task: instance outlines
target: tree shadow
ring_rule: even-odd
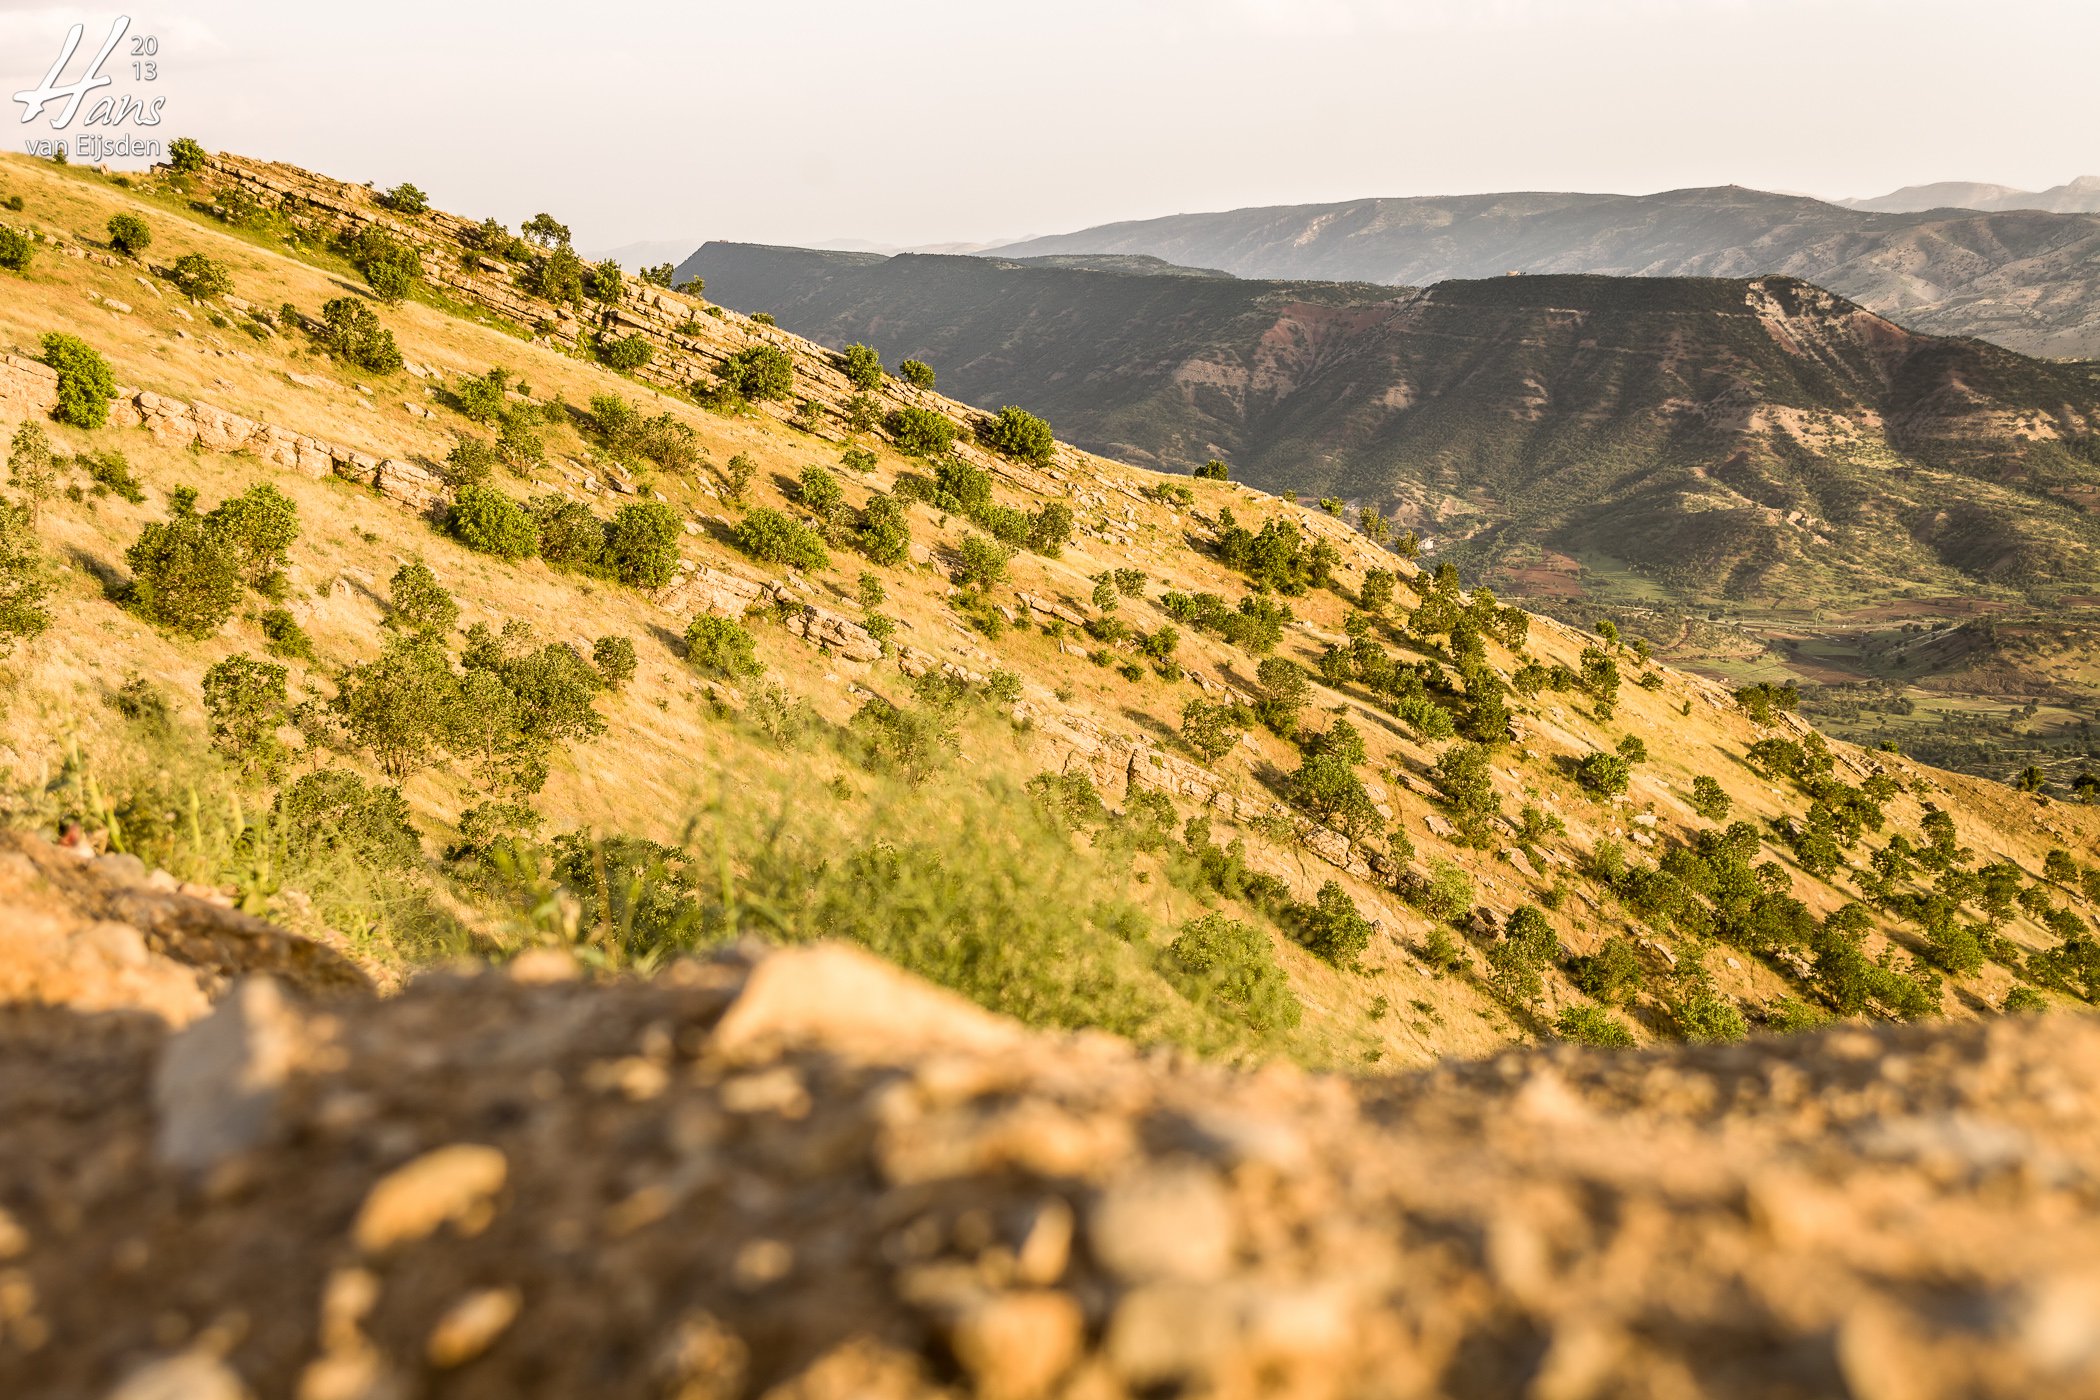
[[[130,589],[130,576],[112,563],[77,545],[66,545],[65,550],[66,557],[73,566],[96,580],[106,600],[120,604],[127,599]]]

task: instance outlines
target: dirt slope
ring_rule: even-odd
[[[2072,1015],[1928,1029],[1835,1032],[1724,1049],[1517,1054],[1386,1081],[1238,1072],[1139,1053],[1105,1036],[1035,1036],[841,947],[683,964],[653,983],[590,985],[537,958],[503,975],[428,977],[394,1000],[348,1002],[319,1017],[252,980],[180,1037],[124,1016],[0,1019],[0,1393],[51,1397],[1030,1396],[2012,1396],[2100,1394],[2100,1280],[2093,1274],[2100,1027]],[[235,1095],[259,1109],[229,1131],[218,1112]]]

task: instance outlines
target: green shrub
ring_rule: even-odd
[[[694,618],[685,631],[688,663],[704,672],[730,679],[760,675],[763,667],[756,657],[752,636],[742,624],[732,619],[702,613]]]
[[[936,379],[935,372],[931,366],[919,359],[906,359],[899,364],[897,371],[899,378],[918,389],[931,390],[935,387]]]
[[[202,169],[207,162],[207,153],[204,147],[193,139],[185,137],[174,140],[169,147],[169,165],[177,175],[191,175]]]
[[[1196,479],[1226,481],[1230,479],[1229,466],[1221,460],[1211,459],[1193,469],[1193,475]]]
[[[285,722],[288,702],[285,667],[240,654],[226,658],[205,671],[202,687],[213,747],[251,777],[270,777],[282,767],[285,750],[275,731]]]
[[[649,340],[638,332],[600,346],[600,359],[609,367],[619,372],[630,373],[647,365],[653,357],[654,349]]]
[[[420,255],[415,246],[379,228],[369,226],[356,238],[350,249],[351,261],[366,279],[374,294],[387,303],[396,303],[408,296],[424,272]]]
[[[491,477],[499,460],[496,450],[481,438],[463,437],[458,440],[440,468],[440,476],[456,490],[465,486],[485,484]]]
[[[637,656],[633,641],[623,636],[609,635],[598,638],[593,644],[592,660],[602,682],[608,689],[617,690],[624,688],[632,679],[637,669]]]
[[[1430,876],[1413,895],[1413,900],[1424,913],[1435,919],[1451,923],[1463,918],[1473,909],[1475,894],[1471,880],[1463,869],[1449,860],[1435,859],[1430,862]]]
[[[1624,794],[1628,789],[1630,781],[1630,765],[1626,758],[1614,753],[1593,752],[1583,757],[1576,765],[1576,777],[1579,784],[1593,795],[1607,797]]]
[[[212,300],[231,294],[234,285],[230,273],[220,264],[200,253],[193,252],[179,257],[168,272],[169,280],[185,295],[198,300]]]
[[[233,613],[242,592],[239,554],[193,510],[193,496],[177,496],[167,520],[147,524],[125,557],[133,576],[128,596],[135,609],[148,620],[181,634],[200,639],[216,632]]]
[[[11,437],[8,456],[8,484],[19,493],[21,506],[26,510],[32,527],[38,522],[44,503],[57,491],[63,459],[56,453],[45,429],[35,421],[25,421]]]
[[[882,384],[884,375],[882,363],[876,351],[866,345],[857,343],[846,346],[837,358],[838,368],[851,384],[862,390],[875,390]]]
[[[100,489],[106,490],[133,504],[142,504],[145,498],[143,489],[133,474],[128,460],[122,452],[112,449],[101,449],[80,454],[74,461]]]
[[[1555,1023],[1555,1031],[1563,1040],[1595,1047],[1619,1049],[1633,1047],[1636,1043],[1630,1030],[1617,1018],[1601,1007],[1585,1005],[1572,1005],[1563,1009]]]
[[[491,424],[503,419],[508,408],[509,373],[501,367],[493,367],[485,375],[462,377],[451,392],[452,404],[460,413],[476,423]]]
[[[367,783],[351,772],[330,768],[306,775],[284,789],[274,805],[274,816],[292,857],[309,860],[321,853],[334,853],[361,867],[380,871],[403,871],[422,865],[422,846],[410,819],[409,806],[398,788]]]
[[[1012,405],[999,409],[998,414],[977,426],[978,440],[993,450],[1018,460],[1038,465],[1046,464],[1054,458],[1056,445],[1050,425],[1043,419]]]
[[[420,557],[400,565],[390,579],[388,604],[385,623],[411,633],[440,637],[450,633],[457,623],[460,612],[459,604]]]
[[[205,523],[235,554],[239,570],[248,585],[266,593],[279,592],[290,546],[299,535],[296,503],[272,485],[262,483],[225,500],[205,517]]]
[[[892,495],[878,492],[872,495],[860,515],[854,534],[854,547],[875,564],[891,566],[902,564],[910,557],[911,539],[909,516],[904,506]]]
[[[1578,990],[1598,1001],[1610,1004],[1624,1003],[1640,989],[1642,975],[1638,955],[1631,940],[1623,935],[1615,935],[1604,942],[1596,953],[1576,957],[1569,965],[1570,979]]]
[[[738,351],[727,359],[717,373],[718,381],[743,399],[755,401],[788,398],[793,386],[793,363],[785,351],[771,345],[753,345]]]
[[[613,259],[606,259],[591,267],[584,273],[583,284],[585,293],[593,299],[610,304],[618,304],[624,296],[624,275],[617,261]]]
[[[429,207],[427,194],[412,183],[403,182],[377,197],[377,202],[395,213],[412,217],[426,212]]]
[[[44,603],[51,590],[29,511],[23,507],[0,499],[0,660],[9,655],[18,640],[41,634],[49,626],[50,614]]]
[[[757,508],[748,511],[738,523],[733,538],[738,548],[758,561],[809,570],[828,567],[829,559],[821,538],[809,528],[772,509]]]
[[[884,429],[899,449],[907,454],[923,457],[936,457],[949,451],[953,446],[956,436],[955,424],[944,415],[929,409],[907,407],[891,411],[884,420]]]
[[[142,218],[127,213],[119,213],[111,217],[105,225],[111,247],[123,256],[137,259],[152,243],[152,231]]]
[[[1185,923],[1167,950],[1165,972],[1172,983],[1198,1005],[1215,1005],[1264,1034],[1298,1025],[1303,1011],[1275,957],[1267,934],[1214,912]]]
[[[537,531],[531,517],[521,504],[507,494],[485,486],[468,486],[459,491],[451,507],[448,524],[453,535],[470,548],[508,560],[532,557],[538,550]]]
[[[312,640],[290,611],[280,606],[264,610],[257,621],[265,639],[266,649],[270,654],[288,659],[304,661],[311,664],[317,659]]]
[[[1184,743],[1207,764],[1217,763],[1238,743],[1245,727],[1239,706],[1228,703],[1215,703],[1196,698],[1185,703],[1179,731]]]
[[[603,561],[621,582],[635,588],[660,588],[676,577],[679,556],[678,542],[682,529],[677,514],[668,506],[658,502],[639,502],[622,505],[604,531]]]
[[[1732,807],[1732,801],[1717,780],[1707,775],[1699,775],[1694,780],[1690,796],[1690,804],[1698,815],[1708,820],[1717,822],[1726,819]]]
[[[528,508],[537,528],[541,557],[552,565],[589,571],[601,566],[605,553],[606,527],[586,506],[558,495],[548,495],[533,499]]]
[[[982,535],[968,533],[958,546],[955,581],[965,587],[986,591],[1006,579],[1013,551]]]
[[[2048,999],[2032,988],[2024,986],[2015,986],[2006,993],[2000,1010],[2006,1014],[2022,1014],[2043,1012],[2048,1009]]]
[[[11,226],[0,225],[0,267],[19,273],[26,272],[32,263],[34,255],[34,242],[30,236]]]
[[[1293,906],[1292,919],[1298,939],[1312,953],[1335,966],[1346,969],[1354,969],[1367,949],[1372,929],[1355,904],[1338,882],[1330,880],[1321,886],[1312,905]]]
[[[58,403],[52,414],[58,421],[84,429],[98,429],[108,421],[109,403],[117,394],[113,371],[101,355],[77,337],[55,332],[44,335],[41,342],[41,360],[59,374]]]
[[[352,297],[330,299],[322,308],[323,327],[317,338],[326,351],[372,373],[389,374],[400,369],[403,361],[392,331],[382,327],[377,316],[363,300]]]

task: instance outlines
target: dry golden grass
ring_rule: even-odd
[[[402,561],[421,556],[463,603],[462,623],[523,618],[548,640],[632,637],[641,663],[633,685],[602,703],[609,733],[559,757],[539,805],[554,831],[579,826],[673,840],[695,810],[726,787],[795,781],[813,795],[836,779],[865,785],[864,775],[827,749],[784,751],[717,717],[677,640],[686,623],[635,592],[530,562],[511,565],[474,553],[372,493],[340,481],[315,482],[244,458],[176,450],[139,431],[53,432],[64,448],[118,447],[149,489],[142,508],[109,497],[53,503],[42,534],[62,567],[56,626],[12,662],[0,725],[0,764],[17,784],[44,785],[72,753],[137,759],[137,745],[104,698],[133,673],[159,684],[196,719],[201,673],[224,655],[263,651],[256,600],[218,636],[199,644],[166,637],[105,599],[102,579],[123,577],[122,552],[177,484],[198,488],[206,505],[266,478],[297,500],[304,532],[293,550],[291,606],[330,666],[375,655],[386,580]],[[439,459],[469,426],[406,372],[378,379],[336,366],[289,334],[263,339],[213,326],[166,285],[45,249],[26,278],[0,273],[0,347],[30,354],[45,331],[72,331],[104,351],[122,382],[223,408],[379,455]],[[1547,843],[1574,860],[1604,836],[1626,837],[1636,811],[1654,812],[1661,834],[1698,825],[1681,798],[1697,774],[1715,775],[1752,821],[1800,811],[1802,800],[1759,779],[1739,757],[1760,732],[1709,688],[1673,672],[1660,692],[1638,689],[1630,663],[1617,720],[1600,726],[1566,696],[1542,695],[1522,744],[1495,757],[1508,810],[1534,800],[1565,818],[1568,836]],[[1301,898],[1337,878],[1381,928],[1360,974],[1339,973],[1277,934],[1276,949],[1309,1013],[1291,1051],[1320,1062],[1422,1063],[1444,1054],[1482,1054],[1520,1034],[1508,1013],[1467,979],[1428,976],[1411,951],[1429,924],[1386,891],[1345,876],[1303,850],[1248,836],[1253,864],[1286,878]],[[542,346],[413,302],[382,311],[408,359],[457,375],[504,365],[541,397],[617,393],[688,422],[715,463],[742,451],[758,464],[752,504],[784,505],[783,486],[811,463],[833,468],[856,504],[909,464],[875,441],[880,466],[869,478],[838,470],[839,445],[790,430],[770,415],[724,419]],[[1031,706],[1087,717],[1109,732],[1170,736],[1193,685],[1127,680],[1037,630],[1011,630],[995,642],[970,630],[949,603],[946,573],[932,564],[882,571],[902,641],[984,671],[997,664],[1020,674]],[[308,312],[357,288],[344,278],[117,188],[91,173],[0,158],[0,193],[21,193],[28,206],[14,221],[71,243],[94,246],[112,212],[139,211],[156,230],[151,263],[199,250],[230,267],[239,297],[269,308],[290,300]],[[1140,567],[1161,588],[1239,595],[1242,585],[1186,540],[1204,529],[1191,514],[1138,496],[1157,475],[1069,452],[1057,468],[1083,526],[1112,526],[1130,545],[1084,534],[1060,559],[1017,556],[1013,588],[1083,603],[1102,569]],[[2091,860],[2100,826],[2086,809],[2047,806],[1979,780],[1929,773],[1969,845],[2036,871],[2052,844]],[[760,624],[760,652],[773,679],[835,723],[847,719],[865,691],[901,693],[897,669],[833,658]],[[1495,855],[1445,845],[1425,827],[1432,804],[1389,778],[1382,794],[1423,860],[1445,857],[1468,870],[1487,905],[1505,912],[1541,889]],[[683,542],[687,558],[762,574],[719,540],[730,518],[702,471],[693,478],[646,472],[640,479],[703,529]],[[1627,806],[1598,805],[1579,792],[1555,761],[1614,744],[1626,732],[1650,749]],[[1384,557],[1331,520],[1234,487],[1195,482],[1199,513],[1229,504],[1247,525],[1284,510],[1343,547],[1348,579]],[[1347,714],[1367,736],[1374,773],[1424,775],[1436,754],[1360,700],[1320,689],[1317,704]],[[986,727],[967,748],[964,771],[1019,779],[1061,760],[1036,735]],[[414,776],[404,789],[427,830],[440,833],[481,796],[457,772],[439,767]],[[1298,600],[1282,652],[1308,665],[1340,634],[1347,604],[1325,592]],[[1225,781],[1250,795],[1297,762],[1295,748],[1261,732],[1219,765]],[[1584,953],[1627,925],[1623,911],[1575,895],[1554,920],[1565,945]],[[1122,895],[1169,929],[1201,908],[1140,859]],[[1195,674],[1251,689],[1253,660],[1213,639],[1184,632],[1179,659]],[[1790,990],[1774,971],[1719,949],[1709,963],[1721,990],[1753,1002]],[[515,494],[577,489],[560,465],[590,452],[570,428],[553,428],[538,482],[497,481]],[[808,595],[850,615],[860,559],[838,551]],[[1532,654],[1573,666],[1586,639],[1542,620],[1532,629]],[[970,527],[914,507],[915,539],[943,558]],[[1953,1016],[2002,999],[2007,977],[1993,966],[1947,999]],[[1797,872],[1795,893],[1821,914],[1844,900],[1840,892]],[[1914,832],[1923,808],[1909,793],[1889,804],[1891,825]],[[326,668],[295,668],[301,693],[327,694]],[[1121,615],[1149,629],[1166,620],[1148,603],[1127,602]],[[2037,948],[2054,941],[2023,917],[2010,933]],[[326,388],[295,385],[288,372],[323,376]],[[95,303],[88,293],[129,303],[128,315]]]

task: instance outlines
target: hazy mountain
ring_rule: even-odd
[[[1426,530],[1469,537],[1478,561],[1515,567],[1542,548],[1611,557],[1647,573],[1681,597],[1784,599],[1907,587],[2037,586],[2091,573],[2099,535],[2077,498],[2099,485],[2100,370],[2031,360],[1994,345],[1915,334],[1838,296],[1786,277],[1745,280],[1546,276],[1446,282],[1421,291],[1364,284],[1228,280],[949,257],[862,258],[708,243],[688,265],[727,306],[773,312],[783,325],[835,345],[858,340],[935,364],[944,389],[976,402],[1028,405],[1081,445],[1178,470],[1217,454],[1253,483],[1393,507]]]
[[[626,271],[635,272],[665,263],[677,263],[690,255],[692,248],[691,240],[643,240],[613,248],[593,251],[583,254],[589,261],[598,262],[611,257]]]
[[[2024,191],[2008,186],[1967,182],[1943,182],[1905,187],[1875,198],[1838,201],[1846,208],[1880,212],[1913,212],[1946,208],[1968,209],[1985,211],[2034,210],[2067,213],[2100,211],[2100,177],[2084,176],[2043,191]]]
[[[1359,280],[1407,286],[1509,272],[1742,277],[1779,273],[1813,281],[1919,330],[1987,337],[2025,353],[2064,356],[2100,355],[2100,216],[2036,211],[1883,213],[1731,186],[1636,196],[1544,192],[1382,199],[1178,215],[1029,240],[994,251],[1008,257],[1097,253],[1152,255],[1180,265],[1223,269],[1241,277]]]

